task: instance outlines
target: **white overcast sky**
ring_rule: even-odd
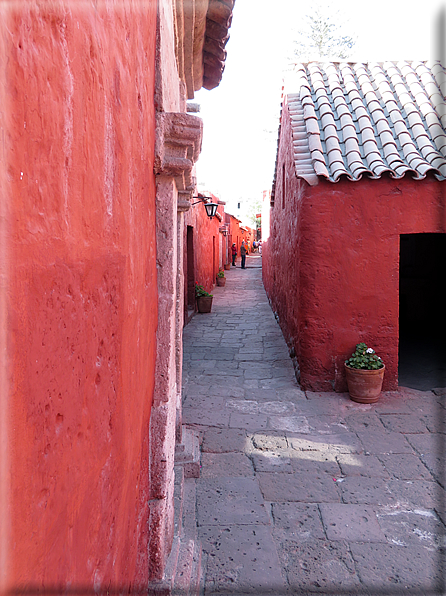
[[[226,47],[228,53],[222,80],[218,88],[208,91],[203,89],[195,94],[194,102],[201,105],[200,115],[204,122],[202,152],[197,165],[198,190],[209,190],[226,202],[229,208],[240,199],[260,198],[263,190],[270,190],[273,179],[282,84],[288,56],[293,53],[293,31],[299,28],[312,2],[299,0],[236,0],[229,40]],[[350,35],[357,38],[354,55],[350,60],[366,61],[407,60],[444,60],[445,2],[440,0],[423,0],[417,3],[400,0],[342,0],[339,4]]]

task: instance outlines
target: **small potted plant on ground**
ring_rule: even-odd
[[[378,401],[382,388],[385,365],[379,356],[377,356],[372,348],[368,348],[365,343],[360,343],[356,345],[356,349],[352,356],[345,361],[345,368],[350,398],[354,401],[360,403],[374,403]]]
[[[231,268],[231,263],[227,263],[225,264],[224,265],[224,269],[226,270],[230,270]]]
[[[213,295],[209,293],[204,289],[202,285],[197,282],[195,284],[195,293],[198,311],[200,313],[207,313],[211,312],[212,305]]]
[[[220,268],[218,272],[216,282],[217,280],[217,285],[220,286],[220,287],[225,286],[226,280],[225,275],[223,269]]]

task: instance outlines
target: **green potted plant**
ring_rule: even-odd
[[[216,282],[217,280],[217,285],[223,287],[221,286],[225,286],[226,280],[225,276],[224,271],[221,267],[218,272]]]
[[[385,366],[381,358],[376,355],[375,351],[364,343],[360,343],[356,345],[356,350],[345,362],[345,368],[350,398],[354,401],[360,403],[374,403],[378,401],[382,388]]]
[[[197,282],[195,284],[195,295],[197,304],[198,312],[201,313],[207,313],[211,312],[212,305],[213,295],[209,293],[204,289],[202,285]]]

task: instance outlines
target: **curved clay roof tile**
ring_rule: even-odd
[[[335,183],[342,175],[356,182],[364,175],[377,179],[387,171],[392,177],[400,178],[408,172],[417,179],[425,177],[428,171],[433,171],[438,178],[445,176],[445,134],[442,117],[445,113],[445,102],[437,82],[445,79],[445,69],[438,64],[435,71],[429,69],[426,63],[389,62],[382,64],[313,63],[299,66],[296,79],[297,86],[288,97],[295,102],[298,95],[303,110],[294,105],[288,107],[292,120],[293,138],[304,141],[294,145],[296,165],[300,163],[300,152],[306,160],[306,169],[311,162],[316,176],[322,176]],[[300,176],[297,165],[296,174]]]

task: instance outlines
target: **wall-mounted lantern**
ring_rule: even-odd
[[[195,204],[203,203],[208,217],[210,218],[210,220],[215,216],[217,211],[218,205],[217,203],[212,202],[212,199],[208,197],[204,197],[199,195],[200,196],[194,196],[191,198],[196,198],[201,199],[193,204],[192,202],[192,206],[197,205]]]

